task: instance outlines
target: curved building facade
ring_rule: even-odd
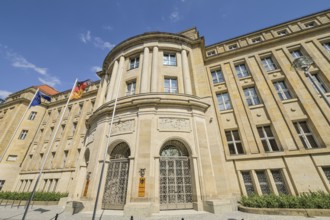
[[[36,181],[42,162],[47,161],[37,190],[42,191],[69,192],[68,201],[81,201],[86,210],[93,210],[101,177],[97,209],[120,209],[127,215],[148,216],[161,210],[186,209],[204,210],[215,213],[236,209],[240,195],[282,193],[295,195],[311,191],[330,191],[330,109],[325,99],[330,97],[330,14],[328,10],[207,46],[195,28],[177,34],[157,32],[146,33],[125,40],[112,49],[104,60],[102,70],[97,73],[101,80],[91,84],[80,99],[70,101],[67,110],[65,106],[70,91],[45,93],[52,96],[52,101],[29,109],[24,119],[23,114],[36,88],[32,87],[10,95],[0,106],[0,126],[5,128],[0,135],[0,190],[31,191]],[[314,61],[309,70],[312,78],[322,90],[317,90],[303,72],[292,68],[292,61],[302,56],[310,56]],[[22,118],[23,123],[16,129],[15,125]]]

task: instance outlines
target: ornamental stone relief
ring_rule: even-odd
[[[189,119],[177,118],[159,118],[158,123],[158,129],[161,131],[178,131],[189,132],[191,131],[190,127],[190,123]]]
[[[134,130],[135,125],[135,121],[132,119],[133,120],[120,121],[113,123],[112,131],[112,135],[118,134],[125,133],[133,132]]]

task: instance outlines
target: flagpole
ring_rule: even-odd
[[[38,88],[35,93],[28,106],[20,120],[20,121],[17,126],[12,136],[11,137],[11,138],[3,153],[0,158],[0,162],[1,162],[13,140],[14,136],[16,135],[17,131],[18,130],[26,115],[31,105],[39,90],[39,88]]]
[[[62,113],[51,141],[46,154],[44,157],[43,162],[41,167],[36,181],[33,189],[30,196],[25,208],[24,214],[22,220],[25,220],[30,204],[33,198],[38,184],[42,173],[47,160],[47,158],[51,150],[53,143],[55,139],[62,120],[65,112],[66,110],[72,94],[77,82],[77,79],[76,79],[66,104],[64,109]]]
[[[109,132],[107,136],[107,140],[106,145],[104,152],[102,165],[100,177],[95,202],[93,214],[92,220],[95,220],[97,208],[98,198],[99,200],[99,195],[102,183],[103,175],[105,166],[105,162],[107,153],[108,146],[110,142],[110,138],[112,131],[112,127],[116,110],[116,109],[118,98],[120,88],[120,84],[122,76],[122,74],[121,73],[119,80],[119,84],[116,92],[116,96],[114,104],[110,126]]]

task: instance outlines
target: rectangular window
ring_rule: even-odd
[[[279,82],[274,82],[274,86],[281,100],[287,100],[292,98],[292,97],[284,81],[277,81]]]
[[[243,171],[241,172],[245,187],[247,194],[247,195],[251,195],[251,194],[255,193],[255,191],[252,180],[251,176],[249,171]]]
[[[273,134],[272,133],[270,126],[261,126],[263,127],[258,127],[257,129],[265,151],[267,152],[280,151],[279,147],[278,147]]]
[[[298,58],[303,56],[302,52],[299,50],[293,50],[295,51],[291,51],[291,54],[294,59]]]
[[[72,128],[72,136],[74,136],[76,131],[77,126],[77,122],[74,122]]]
[[[329,91],[327,86],[326,85],[321,79],[318,74],[311,74],[312,77],[314,81],[319,87],[321,89],[322,93],[327,93]],[[313,83],[311,82],[316,91],[319,93],[319,91]],[[309,77],[308,79],[311,81],[311,80]]]
[[[134,81],[130,81],[132,82],[127,82],[126,96],[127,95],[134,95],[136,90],[136,82]]]
[[[256,173],[258,180],[262,193],[263,194],[270,194],[270,190],[267,177],[265,173],[265,171],[256,171]]]
[[[215,70],[211,71],[213,82],[213,84],[217,84],[218,83],[224,82],[224,80],[222,72],[220,69]]]
[[[169,66],[175,66],[177,65],[176,58],[176,54],[172,53],[164,53],[163,60],[163,64]]]
[[[37,112],[32,111],[29,116],[28,119],[29,120],[34,120],[37,114]]]
[[[323,43],[323,47],[330,53],[330,42],[325,42],[327,43]]]
[[[215,50],[211,50],[213,51],[208,51],[207,54],[208,56],[212,56],[216,54]]]
[[[263,58],[262,61],[263,66],[267,72],[272,71],[277,69],[277,67],[272,58],[270,57],[265,57],[267,58]]]
[[[64,133],[65,127],[65,125],[61,125],[61,129],[60,136],[61,138]]]
[[[164,92],[169,93],[176,93],[178,92],[177,83],[177,79],[169,78],[165,78],[164,88]]]
[[[29,130],[22,130],[18,138],[18,139],[23,140],[26,138],[28,131]]]
[[[261,37],[256,37],[258,38],[254,38],[250,41],[254,44],[255,43],[258,43],[262,41]]]
[[[284,180],[282,173],[280,170],[271,170],[271,171],[273,178],[275,184],[278,192],[280,194],[288,194],[288,191],[285,183]]]
[[[230,101],[229,94],[227,92],[223,93],[217,94],[217,98],[220,111],[232,109],[231,103]]]
[[[330,185],[330,167],[322,167],[324,173]]]
[[[230,50],[234,50],[238,48],[237,44],[232,44],[234,45],[229,45],[228,48]]]
[[[249,87],[251,88],[246,88],[245,87],[244,92],[246,99],[246,100],[249,106],[257,105],[261,103],[256,91],[254,87]]]
[[[230,131],[226,131],[225,133],[227,141],[230,154],[236,154],[234,155],[240,154],[244,154],[243,147],[240,138],[238,130],[234,130]]]
[[[13,162],[17,160],[17,155],[10,155],[7,157],[7,161]]]
[[[0,191],[1,191],[4,185],[5,181],[6,180],[0,180]]]
[[[56,153],[57,152],[51,152],[51,168],[52,166],[52,165],[54,161]]]
[[[82,112],[83,107],[83,103],[79,103],[78,115],[80,115]]]
[[[277,32],[278,36],[283,36],[287,35],[287,31],[286,30],[282,30]]]
[[[238,77],[241,78],[246,77],[250,75],[248,70],[245,64],[237,64],[239,65],[235,65],[235,69]]]
[[[295,122],[294,125],[297,132],[303,144],[306,149],[317,148],[318,148],[318,146],[307,124],[307,122],[303,121],[301,122]]]
[[[68,150],[65,150],[64,152],[63,159],[63,163],[62,167],[64,168],[66,164],[68,155]]]
[[[311,22],[305,23],[305,27],[307,28],[311,28],[315,26],[315,22],[313,21]]]
[[[139,67],[139,57],[134,57],[136,58],[131,58],[130,61],[130,69],[134,69]]]

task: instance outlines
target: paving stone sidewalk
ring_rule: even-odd
[[[244,213],[239,211],[230,212],[217,215],[206,212],[199,212],[192,210],[178,211],[162,211],[158,213],[146,218],[133,216],[133,220],[312,220],[330,220],[330,217],[306,217],[302,216],[264,215]],[[33,206],[29,211],[26,220],[55,220],[56,213],[58,215],[57,220],[92,220],[92,212],[82,212],[72,215],[73,213],[65,212],[63,207],[55,206]],[[0,220],[18,220],[22,219],[24,211],[24,207],[11,206],[10,205],[6,206],[0,206]],[[123,211],[116,211],[107,210],[103,211],[98,211],[96,220],[132,220],[130,216],[123,216]]]

